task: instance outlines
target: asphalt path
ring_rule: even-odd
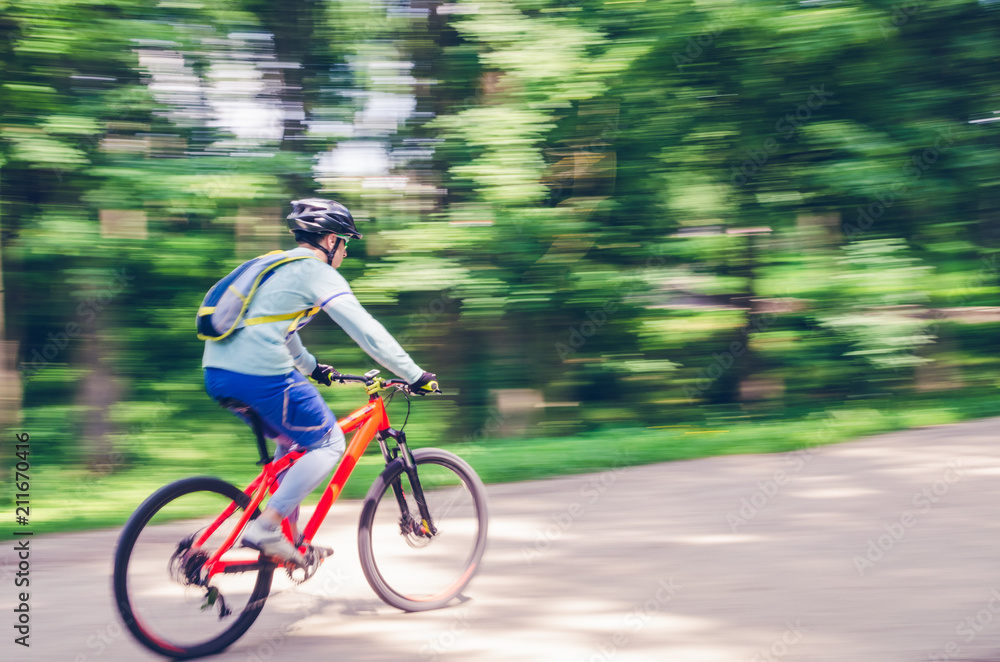
[[[337,503],[318,540],[337,550],[311,581],[271,598],[257,622],[241,640],[213,659],[244,662],[275,660],[485,660],[730,662],[791,661],[915,662],[921,660],[1000,661],[1000,418],[921,429],[785,454],[737,456],[643,466],[621,465],[601,473],[488,487],[491,511],[489,544],[480,573],[459,605],[433,612],[406,615],[381,603],[364,580],[355,551],[358,502]],[[38,537],[31,542],[31,648],[14,645],[17,596],[12,570],[17,561],[12,542],[0,554],[0,633],[0,660],[103,662],[160,659],[135,644],[114,615],[110,593],[111,556],[118,530]]]

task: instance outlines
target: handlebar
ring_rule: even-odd
[[[375,376],[370,377],[362,375],[356,375],[344,373],[334,372],[330,374],[331,380],[343,384],[347,382],[359,382],[368,385],[376,382]],[[409,383],[400,379],[379,379],[378,381],[385,385],[400,385],[405,386]]]
[[[378,390],[382,390],[388,388],[395,388],[408,394],[413,392],[409,389],[409,383],[401,379],[383,379],[378,377],[379,370],[373,370],[363,375],[355,375],[333,371],[330,375],[331,381],[343,384],[347,382],[359,382],[365,384],[370,394]]]

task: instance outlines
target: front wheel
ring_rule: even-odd
[[[203,565],[239,523],[250,501],[249,497],[231,484],[212,477],[195,477],[175,482],[160,489],[147,499],[128,520],[118,541],[114,560],[113,587],[116,604],[125,624],[138,641],[150,650],[173,658],[188,658],[214,654],[228,647],[248,629],[260,613],[270,589],[275,565],[255,552],[235,546],[219,559],[230,564],[230,572],[217,574],[206,582]]]
[[[419,449],[412,452],[418,480],[431,516],[431,522],[423,522],[409,476],[400,458],[391,462],[371,487],[363,505],[359,530],[359,549],[362,568],[370,585],[383,601],[404,611],[427,611],[445,606],[460,594],[476,573],[486,546],[488,517],[485,488],[473,469],[458,456],[440,449]]]

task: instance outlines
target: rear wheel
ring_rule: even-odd
[[[369,491],[362,509],[359,531],[359,546],[361,565],[369,584],[386,603],[406,611],[424,611],[443,607],[457,597],[477,572],[486,545],[488,517],[485,490],[474,470],[457,455],[438,449],[420,449],[413,452],[419,482],[431,515],[430,527],[423,521],[414,496],[413,486],[401,460],[394,460],[376,480]]]
[[[238,524],[250,501],[249,497],[234,486],[216,478],[196,477],[175,482],[157,491],[136,510],[124,527],[115,550],[113,585],[117,607],[126,625],[139,642],[154,652],[176,658],[195,657],[217,653],[236,641],[252,624],[262,609],[271,585],[275,565],[254,551],[235,547],[221,557],[222,561],[242,562],[239,572],[216,575],[205,584],[202,566]],[[225,511],[229,513],[201,546],[195,548],[194,543]]]

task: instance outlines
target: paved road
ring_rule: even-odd
[[[403,614],[380,603],[363,580],[354,548],[358,503],[339,504],[325,538],[338,552],[308,584],[273,598],[249,633],[216,659],[249,662],[272,660],[488,660],[729,662],[758,660],[884,662],[948,659],[967,661],[1000,660],[1000,418],[904,432],[793,454],[731,457],[614,469],[600,474],[491,486],[491,541],[481,573],[469,589],[469,602],[433,613]],[[32,554],[32,646],[28,652],[12,644],[13,585],[6,578],[0,591],[0,659],[105,662],[156,659],[135,645],[119,627],[110,603],[110,555],[118,531],[101,531],[35,539]],[[0,558],[9,563],[13,553],[6,548]]]

